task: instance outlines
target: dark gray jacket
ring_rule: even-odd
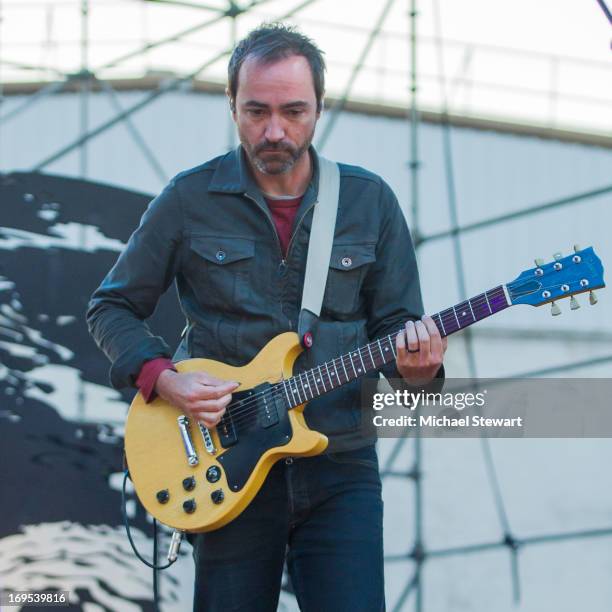
[[[173,353],[163,338],[153,335],[145,322],[153,312],[159,298],[174,280],[187,324],[178,353],[183,357],[207,357],[233,365],[247,364],[272,337],[297,327],[311,223],[318,190],[318,160],[313,148],[314,175],[299,208],[287,256],[284,260],[271,214],[250,172],[243,151],[239,148],[176,176],[148,208],[117,262],[92,296],[87,315],[90,333],[112,362],[110,376],[113,387],[133,386],[144,361]],[[419,318],[423,312],[415,254],[404,216],[391,189],[380,177],[361,168],[340,164],[340,198],[329,272],[321,316],[314,329],[314,346],[299,357],[294,371],[309,368],[399,329],[407,319]],[[372,442],[372,435],[361,432],[360,381],[354,381],[310,402],[304,411],[309,426],[330,436],[330,451],[359,447]],[[400,377],[392,363],[382,372],[388,377]]]

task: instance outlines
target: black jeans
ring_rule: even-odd
[[[283,460],[275,464],[258,494],[244,512],[227,526],[212,532],[190,536],[196,565],[194,612],[275,612],[278,604],[284,560],[286,555],[291,581],[302,612],[379,612],[384,610],[383,544],[382,524],[383,506],[377,457],[374,445],[356,450],[305,458]]]

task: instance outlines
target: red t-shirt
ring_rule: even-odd
[[[303,196],[293,198],[276,199],[271,197],[264,197],[272,214],[273,219],[280,242],[283,258],[286,257],[296,214]],[[136,385],[147,403],[153,400],[156,395],[154,391],[157,379],[163,370],[170,369],[176,371],[171,360],[164,357],[160,357],[148,361],[143,365],[136,381]]]
[[[272,214],[274,222],[281,245],[282,253],[284,259],[286,256],[296,214],[302,199],[302,196],[290,199],[286,198],[280,199],[275,199],[266,195],[265,199]]]

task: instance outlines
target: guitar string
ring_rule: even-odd
[[[300,400],[303,394],[305,399],[287,408],[290,409],[300,404],[308,402],[321,394],[316,383],[314,385],[318,392],[314,393],[311,390],[312,385],[309,381],[305,371],[300,373],[291,378],[296,378],[294,385],[295,390],[291,390],[291,384],[287,390],[287,384],[292,379],[287,379],[282,382],[276,383],[269,389],[253,396],[246,400],[244,405],[236,404],[235,406],[241,408],[233,413],[231,409],[232,403],[228,407],[230,410],[225,414],[220,423],[236,427],[239,425],[243,425],[247,422],[255,422],[259,417],[259,412],[257,409],[259,402],[263,397],[274,399],[280,395],[286,400],[285,394],[290,397],[297,395]],[[369,371],[366,367],[364,373],[375,370],[385,365],[384,356],[382,352],[378,351],[375,356],[374,365]],[[354,378],[350,377],[339,385],[334,385],[332,380],[328,379],[328,384],[322,383],[330,391],[337,388],[342,385],[358,378],[362,375],[360,374]],[[346,365],[345,359],[351,356],[347,354],[325,363],[332,364],[340,360]],[[382,341],[390,341],[391,335],[380,339]],[[379,366],[376,362],[380,357],[384,360]],[[303,384],[302,377],[306,379],[308,387]],[[368,353],[363,353],[360,357],[366,356],[370,361]],[[355,353],[364,349],[356,349],[351,353]],[[307,391],[311,392],[312,397],[308,398]],[[297,384],[300,384],[301,394],[298,389]],[[318,379],[323,381],[323,375]]]
[[[321,368],[328,363],[335,367],[336,361],[340,361],[344,369],[345,364],[344,359],[348,356],[350,367],[355,367],[350,353],[358,354],[361,361],[365,366],[364,355],[367,359],[373,347],[378,357],[383,357],[383,363],[378,365],[370,358],[373,362],[372,371],[385,365],[384,359],[376,340],[356,349],[347,354],[300,373],[282,382],[276,384],[268,390],[259,393],[248,399],[238,403],[229,405],[227,414],[232,421],[234,426],[244,425],[246,417],[258,415],[252,412],[261,398],[266,397],[274,398],[279,395],[289,395],[290,390],[292,397],[296,394],[300,400],[300,389],[305,398],[304,403],[309,401],[306,391],[310,390],[312,400],[314,397],[308,377],[308,373],[313,379],[318,398],[321,393],[316,383],[321,382],[326,393],[325,375]],[[432,318],[438,316],[442,322],[444,335],[449,335],[446,331],[447,326],[451,334],[502,310],[509,306],[506,301],[501,309],[497,310],[497,306],[494,302],[495,310],[491,307],[491,301],[500,298],[503,294],[503,285],[493,289],[489,290],[470,299],[459,303],[454,306],[434,314]],[[480,320],[474,315],[467,325],[461,325],[457,316],[457,307],[468,303],[477,308],[486,304],[489,311]],[[393,336],[404,328],[395,333],[378,340],[393,343]],[[331,391],[341,384],[334,387],[333,380],[328,373],[327,381]],[[351,380],[350,376],[342,385],[360,377],[361,373]],[[316,379],[315,369],[320,369],[320,378]],[[235,412],[230,411],[233,405]],[[302,377],[307,381],[305,385]],[[293,379],[294,389],[291,387]],[[287,383],[290,388],[287,392]],[[505,285],[511,289],[511,285]],[[569,297],[570,294],[561,297]],[[367,367],[364,373],[368,373]],[[223,418],[227,420],[225,414]],[[455,324],[459,326],[454,328]],[[240,409],[236,410],[239,405]],[[561,282],[557,286],[561,286]]]
[[[350,352],[325,363],[295,375],[281,383],[277,383],[271,388],[259,393],[248,399],[228,406],[228,415],[232,420],[234,425],[243,424],[244,421],[242,417],[251,415],[253,410],[261,399],[265,397],[273,397],[285,394],[289,396],[287,389],[287,382],[292,396],[298,395],[298,399],[301,399],[300,394],[300,387],[305,399],[302,403],[309,401],[307,395],[307,390],[310,390],[310,383],[308,380],[308,372],[314,380],[317,391],[317,396],[321,395],[320,391],[316,383],[321,381],[325,391],[325,376],[321,370],[318,381],[314,372],[317,368],[321,369],[326,363],[330,363],[334,368],[336,361],[340,361],[344,369],[345,364],[344,359],[348,356],[350,366],[354,367]],[[453,333],[502,310],[496,308],[494,312],[491,306],[491,299],[495,300],[503,295],[503,285],[494,288],[465,301],[459,303],[454,306],[434,314],[432,318],[438,316],[444,327],[443,331],[444,335],[450,335],[445,331],[448,326],[450,333]],[[461,325],[457,316],[457,307],[467,303],[477,308],[486,304],[490,313],[485,312],[483,317],[479,319],[474,315],[467,325]],[[363,364],[363,356],[367,358],[371,350],[371,345],[378,354],[380,350],[375,341],[363,347],[359,347],[354,351],[359,357]],[[380,353],[377,357],[383,357],[383,362],[380,366],[373,363],[372,371],[384,365],[384,356]],[[330,390],[334,390],[333,379],[328,375],[328,382]],[[392,334],[381,339],[388,342],[393,342],[392,337],[396,334]],[[351,380],[350,376],[342,385],[345,384]],[[306,380],[306,385],[303,384],[302,375]],[[505,308],[509,306],[506,301],[503,306]],[[294,385],[295,391],[291,385],[292,379]],[[230,411],[233,405],[235,412]],[[455,322],[459,326],[454,329]],[[311,391],[311,399],[315,398]],[[510,284],[505,286],[512,288]],[[569,297],[570,294],[562,297]],[[225,414],[222,420],[226,419]],[[360,377],[358,375],[353,380]],[[294,407],[300,404],[294,404]],[[240,406],[239,410],[235,409]]]
[[[359,347],[355,349],[350,351],[346,354],[336,358],[331,362],[326,363],[333,363],[333,361],[340,360],[341,358],[350,357],[351,353],[359,351],[360,357],[363,357],[362,351],[366,355],[364,356],[368,357],[367,348],[368,346],[373,347],[377,351],[381,350],[377,347],[378,342],[375,340],[362,347]],[[307,373],[312,372],[316,369],[323,366],[325,364],[321,364],[321,366],[315,366],[315,367],[295,375],[291,378],[285,380],[284,382],[289,383],[293,378],[300,379],[296,381],[302,386],[303,384],[300,378]],[[445,327],[452,328],[457,322],[454,314],[447,313],[444,317],[439,317],[448,324]],[[405,328],[402,328],[397,331],[379,340],[389,340],[396,335]],[[486,304],[486,299],[481,301],[479,304],[473,304],[473,306],[477,306]],[[468,326],[464,325],[456,329],[452,329],[451,334],[458,330]],[[256,402],[255,398],[261,396],[259,394],[248,399]],[[249,402],[246,400],[242,400],[244,406]],[[477,321],[480,319],[472,319],[471,324]],[[441,313],[437,313],[431,316],[435,317]],[[485,318],[492,313],[486,313]],[[228,405],[231,409],[232,404]],[[267,392],[262,392],[260,393],[264,394]],[[454,325],[450,325],[451,322]],[[330,383],[332,382],[330,378]]]
[[[228,412],[235,425],[241,422],[241,418],[247,413],[252,413],[251,408],[255,407],[263,397],[272,397],[277,395],[286,393],[286,383],[289,383],[289,389],[294,396],[297,391],[298,398],[301,399],[300,394],[300,388],[305,398],[304,403],[308,401],[307,392],[310,388],[310,383],[308,380],[308,373],[311,373],[313,380],[316,380],[314,370],[325,365],[321,365],[298,374],[280,383],[271,388],[254,395],[246,400],[233,404],[228,405]],[[363,362],[363,357],[369,357],[367,349],[371,344],[377,353],[380,352],[377,340],[363,347],[359,347],[347,354],[334,359],[330,362],[333,366],[336,361],[340,361],[341,365],[345,365],[343,360],[348,356],[350,368],[354,367],[351,357],[351,353],[357,353]],[[446,327],[451,327],[450,322],[454,326],[459,320],[455,318],[455,314],[446,313]],[[393,342],[393,337],[403,329],[402,327],[399,331],[380,339],[389,342]],[[486,297],[479,302],[472,304],[477,307],[488,302]],[[460,326],[456,329],[451,329],[449,333],[453,333],[468,326]],[[332,379],[328,377],[328,381],[331,391],[333,388]],[[291,382],[294,378],[295,391],[291,389]],[[322,372],[319,380],[323,380],[323,384],[325,387],[325,380]],[[475,300],[485,294],[480,294],[471,300]],[[385,363],[378,366],[375,363],[372,369],[376,369]],[[494,313],[491,309],[491,312],[486,314],[484,318]],[[315,382],[315,388],[317,388],[317,397],[320,393]],[[470,324],[480,320],[474,318]],[[306,387],[303,382],[302,377],[306,379]],[[491,293],[501,287],[490,290]],[[343,384],[351,380],[350,376]],[[437,313],[432,316],[439,316],[441,313]],[[233,405],[235,412],[230,411]],[[382,352],[377,356],[383,357]],[[491,296],[493,299],[500,296]],[[452,310],[452,307],[445,310]],[[225,414],[222,420],[226,418]],[[239,407],[239,411],[235,409]],[[443,321],[445,320],[440,316]]]
[[[230,404],[226,413],[220,422],[226,425],[244,425],[248,417],[252,423],[257,420],[258,414],[256,409],[257,405],[262,398],[274,398],[280,395],[293,396],[293,402],[296,394],[300,401],[303,395],[305,399],[291,406],[292,407],[308,402],[315,397],[308,375],[312,378],[317,396],[322,394],[316,382],[321,382],[324,392],[329,384],[330,390],[342,385],[335,385],[331,376],[327,376],[327,386],[325,382],[326,378],[322,370],[325,363],[300,373],[272,387],[236,404]],[[335,369],[336,362],[340,362],[342,368],[345,372],[346,380],[340,384],[345,384],[358,378],[369,371],[375,370],[390,362],[385,360],[385,355],[376,340],[363,347],[359,347],[346,354],[327,362]],[[405,328],[402,328],[396,332],[379,339],[381,343],[385,342],[395,346],[395,336]],[[365,369],[364,373],[356,374],[363,369],[359,367],[355,368],[354,358],[357,354]],[[345,358],[349,358],[349,372],[352,368],[357,376],[353,377],[347,374]],[[365,366],[364,358],[373,362],[370,368]],[[382,363],[376,364],[377,359],[382,359]],[[315,374],[316,368],[321,370],[319,374]],[[369,354],[373,348],[372,358]],[[307,397],[310,390],[311,398]]]

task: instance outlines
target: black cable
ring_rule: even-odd
[[[157,523],[154,519],[154,530],[155,534],[154,543],[154,563],[149,562],[143,558],[136,548],[131,535],[126,508],[126,485],[129,475],[129,471],[125,469],[122,490],[122,505],[121,509],[127,536],[134,553],[140,561],[149,567],[155,570],[163,570],[168,568],[177,560],[170,561],[166,564],[162,566],[156,564],[157,548]],[[154,589],[155,587],[155,580],[154,582]]]
[[[152,579],[153,589],[153,595],[155,611],[159,612],[159,595],[158,572],[157,568],[153,568],[153,575]],[[153,522],[153,564],[157,566],[158,554],[158,538],[157,521],[154,517]]]

